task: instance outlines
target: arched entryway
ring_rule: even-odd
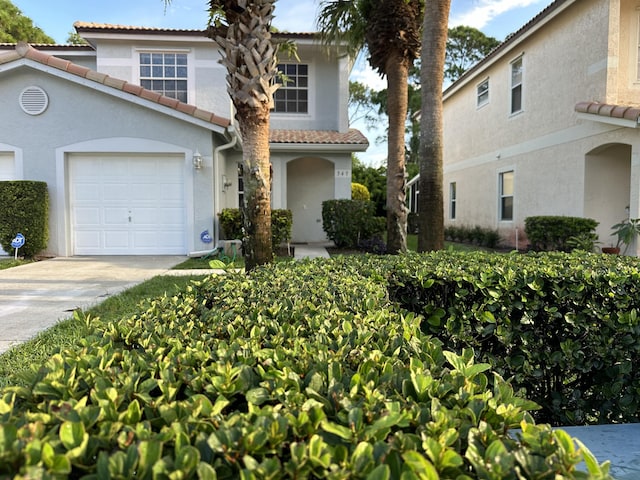
[[[592,218],[599,222],[597,232],[604,247],[611,243],[615,244],[616,239],[610,235],[612,225],[628,218],[631,192],[631,160],[632,146],[625,144],[616,143],[602,145],[587,153],[585,157],[585,168],[584,217]]]
[[[334,164],[326,159],[306,157],[293,160],[287,163],[287,208],[291,210],[293,215],[292,241],[302,243],[326,241],[326,235],[322,227],[322,201],[334,198],[335,189],[334,172]]]

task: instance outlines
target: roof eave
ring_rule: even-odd
[[[634,120],[619,118],[605,116],[596,114],[588,113],[577,112],[577,119],[592,121],[612,125],[636,129],[640,128],[640,119]]]
[[[323,152],[342,153],[359,152],[363,152],[367,150],[370,144],[329,144],[307,143],[292,143],[270,142],[270,150],[273,152],[290,152],[294,151]]]

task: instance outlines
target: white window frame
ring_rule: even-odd
[[[524,111],[524,74],[525,70],[524,59],[524,53],[510,62],[509,66],[510,78],[510,82],[509,109],[510,115],[516,115]],[[520,65],[520,81],[514,84],[514,67],[519,63]],[[519,108],[514,110],[514,91],[519,90],[520,103]]]
[[[135,80],[138,85],[142,85],[142,80],[147,78],[140,75],[140,54],[146,53],[155,54],[153,53],[172,54],[187,54],[187,101],[186,103],[194,105],[196,103],[195,86],[195,63],[192,50],[187,48],[159,48],[133,47],[135,63],[134,64]]]
[[[314,64],[309,61],[302,61],[298,62],[281,62],[277,65],[307,65],[307,77],[308,81],[306,89],[307,91],[307,112],[302,113],[290,112],[277,112],[274,104],[274,108],[271,112],[272,116],[277,116],[277,118],[290,119],[310,118],[314,115],[315,109],[315,71]],[[286,88],[286,86],[278,89]]]
[[[480,108],[488,104],[490,100],[490,84],[488,76],[486,79],[476,85],[476,107]],[[481,89],[486,84],[486,88],[481,91]]]
[[[449,182],[449,220],[455,220],[457,212],[456,210],[457,204],[457,182]]]
[[[498,170],[497,180],[498,204],[497,212],[498,210],[498,222],[513,222],[515,217],[515,168],[510,167]],[[511,194],[507,194],[504,191],[504,175],[510,173],[512,176]],[[504,218],[504,205],[503,201],[507,198],[511,198],[511,218]]]

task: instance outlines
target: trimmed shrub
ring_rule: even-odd
[[[240,208],[225,208],[218,214],[221,230],[221,234],[224,239],[230,240],[243,238],[243,227],[242,214]]]
[[[272,243],[272,247],[275,251],[280,244],[287,242],[291,239],[292,221],[292,211],[284,209],[274,209],[271,213]],[[237,208],[225,208],[218,215],[222,232],[223,239],[243,239],[243,223],[241,210]]]
[[[353,182],[351,185],[351,199],[353,200],[370,201],[370,194],[368,189],[366,186],[359,183]]]
[[[461,225],[452,225],[445,227],[445,239],[455,242],[474,244],[480,246],[490,248],[496,248],[499,246],[501,239],[500,235],[496,229],[478,226],[477,225],[472,227]]]
[[[272,244],[274,251],[282,244],[291,241],[292,221],[292,214],[291,210],[280,209],[276,209],[271,211]]]
[[[594,459],[565,432],[534,424],[528,411],[536,406],[518,395],[488,364],[476,363],[471,349],[454,353],[422,331],[425,319],[388,304],[385,264],[378,256],[355,260],[345,258],[273,265],[253,270],[249,275],[233,274],[213,276],[180,295],[149,300],[139,314],[111,323],[85,317],[93,332],[77,348],[64,350],[33,370],[29,388],[11,387],[0,392],[0,476],[75,478],[313,478],[346,479],[455,478],[468,480],[494,478],[546,478],[550,471],[555,479],[610,478]],[[576,466],[586,457],[589,474],[576,472]]]
[[[49,204],[47,185],[45,182],[31,181],[1,181],[0,186],[0,244],[5,252],[12,252],[11,242],[17,233],[22,233],[26,240],[24,246],[19,249],[19,253],[25,257],[30,258],[46,249],[49,236],[48,222]]]
[[[588,218],[561,216],[533,216],[525,218],[525,232],[529,241],[532,250],[537,251],[559,251],[568,252],[572,250],[572,243],[568,240],[574,237],[578,238],[584,235],[595,234],[595,230],[598,225],[597,221]]]
[[[503,255],[482,253],[457,254],[451,252],[396,260],[390,269],[390,297],[404,308],[425,316],[424,331],[437,337],[447,346],[457,351],[474,348],[477,361],[488,363],[530,399],[542,406],[534,415],[538,421],[559,425],[599,423],[638,422],[640,417],[640,345],[636,340],[640,335],[640,261],[636,258],[580,253],[567,254],[559,252]]]
[[[381,217],[375,217],[375,205],[371,202],[357,200],[339,199],[323,201],[322,209],[323,228],[328,238],[334,242],[337,247],[346,248],[356,248],[360,242],[381,236],[386,229],[386,219]]]

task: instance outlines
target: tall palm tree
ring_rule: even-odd
[[[451,0],[430,0],[426,2],[422,38],[424,47],[421,53],[421,77],[422,105],[420,143],[420,171],[418,209],[419,221],[418,252],[443,249],[444,244],[443,169],[443,113],[442,90],[444,78],[444,67],[448,29],[448,22]]]
[[[243,143],[244,204],[242,208],[245,233],[243,244],[246,270],[249,271],[259,265],[271,262],[273,258],[271,239],[271,172],[269,142],[270,111],[273,106],[273,93],[277,87],[274,78],[277,74],[276,50],[271,37],[271,25],[276,0],[209,0],[210,20],[209,36],[222,48],[222,63],[227,69],[228,91],[236,111],[236,116]]]
[[[274,79],[277,74],[276,49],[271,38],[271,26],[276,0],[209,0],[209,23],[208,36],[214,40],[222,50],[222,63],[227,69],[227,89],[236,111],[236,117],[243,142],[243,166],[244,202],[242,206],[244,229],[243,247],[246,271],[250,271],[257,266],[271,262],[273,258],[271,239],[271,170],[269,145],[270,111],[273,106],[273,94],[278,87]],[[166,7],[172,0],[164,0]]]
[[[407,211],[405,200],[406,171],[405,166],[405,124],[408,100],[408,72],[420,51],[420,31],[425,0],[323,0],[320,4],[320,10],[317,23],[325,44],[337,42],[347,47],[348,53],[354,55],[364,47],[368,52],[370,65],[380,74],[387,77],[388,103],[387,108],[389,120],[387,171],[387,241],[389,251],[397,253],[406,251]]]

